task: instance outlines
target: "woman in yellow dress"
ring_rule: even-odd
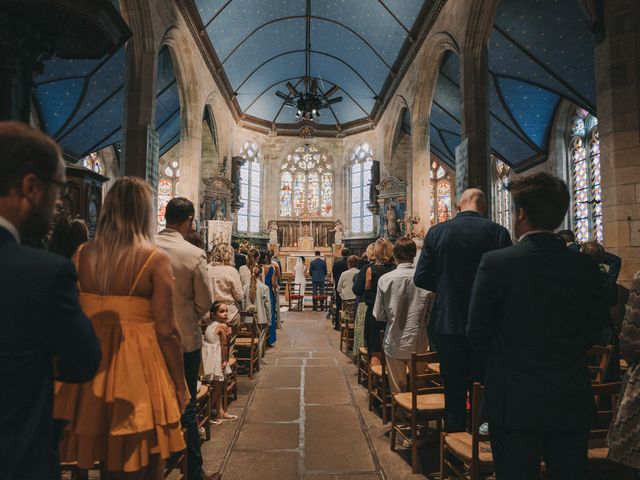
[[[153,212],[151,190],[141,178],[123,177],[116,181],[107,194],[94,239],[80,247],[75,257],[80,303],[93,324],[102,347],[102,360],[97,376],[91,381],[81,385],[57,384],[53,417],[68,421],[60,445],[60,461],[77,462],[78,468],[91,469],[95,462],[100,462],[109,479],[162,479],[165,458],[185,448],[180,426],[180,415],[189,400],[184,378],[181,347],[173,306],[173,278],[169,256],[152,244]]]

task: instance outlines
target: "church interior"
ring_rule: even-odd
[[[364,347],[354,348],[353,313],[336,304],[333,266],[346,254],[361,257],[377,239],[413,239],[417,261],[429,230],[456,217],[462,191],[479,187],[486,195],[486,217],[509,231],[515,243],[515,210],[508,185],[526,176],[546,172],[566,182],[571,202],[560,229],[574,231],[576,243],[595,241],[622,260],[616,284],[620,294],[611,314],[619,326],[640,260],[640,2],[635,0],[246,0],[25,0],[1,2],[0,119],[24,122],[55,140],[63,152],[69,193],[60,202],[56,216],[79,217],[86,222],[89,239],[95,235],[108,191],[123,176],[141,177],[152,189],[155,233],[171,224],[164,215],[172,198],[189,198],[195,209],[193,225],[208,255],[220,244],[234,244],[243,256],[266,251],[280,264],[277,289],[278,341],[267,348],[269,331],[244,323],[232,349],[233,373],[225,376],[223,403],[233,420],[214,422],[211,387],[201,382],[197,400],[204,473],[220,473],[224,479],[334,480],[494,478],[489,442],[472,433],[447,445],[441,430],[442,412],[425,417],[411,399],[401,419],[397,402],[391,399],[384,363],[374,372]],[[589,451],[589,479],[640,479],[640,475],[609,460],[602,442]],[[108,478],[99,464],[86,470],[61,462],[63,479]],[[318,295],[308,270],[316,256],[325,259],[327,283]],[[185,455],[166,464],[165,479],[191,479]],[[298,283],[295,270],[301,257],[308,282]],[[435,359],[429,374],[440,389],[439,364]],[[413,433],[401,433],[401,422]]]

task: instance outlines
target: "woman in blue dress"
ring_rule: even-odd
[[[262,266],[263,270],[264,282],[269,288],[271,304],[271,319],[269,327],[269,337],[267,340],[267,345],[272,346],[276,341],[277,318],[276,307],[277,309],[276,294],[277,283],[275,275],[275,269],[271,263],[268,254],[265,252],[261,252],[259,262]]]

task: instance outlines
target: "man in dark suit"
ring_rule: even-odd
[[[4,121],[0,126],[0,301],[3,310],[0,316],[0,450],[1,478],[8,480],[37,480],[58,478],[57,447],[52,416],[53,378],[66,382],[79,383],[89,381],[96,374],[101,359],[100,346],[90,322],[80,307],[76,287],[77,274],[73,264],[65,258],[19,244],[21,238],[39,239],[46,234],[57,200],[69,188],[65,182],[65,167],[59,147],[48,137],[24,124]]]
[[[231,247],[233,248],[234,252],[234,259],[235,267],[239,272],[240,267],[247,264],[247,260],[245,255],[239,253],[239,248],[240,246],[238,242],[234,241],[231,242]]]
[[[570,196],[564,181],[545,173],[538,173],[513,181],[509,187],[515,208],[515,234],[520,242],[515,246],[485,254],[478,270],[470,303],[468,333],[470,344],[486,363],[484,414],[488,420],[497,479],[537,480],[540,460],[543,456],[549,477],[554,479],[577,480],[586,478],[588,432],[593,419],[594,403],[587,367],[586,351],[599,337],[605,315],[598,269],[590,257],[571,252],[560,237],[552,232],[563,220],[570,202]]]
[[[481,216],[486,210],[485,194],[480,189],[467,189],[462,195],[458,206],[460,213],[451,220],[432,226],[428,232],[414,278],[416,286],[436,293],[434,306],[428,328],[430,337],[438,350],[445,390],[445,429],[449,432],[465,431],[467,425],[466,404],[468,392],[473,381],[479,381],[483,377],[481,361],[471,349],[466,334],[469,299],[477,268],[484,253],[511,245],[510,233],[503,227]]]
[[[312,287],[313,309],[315,312],[318,308],[318,295],[324,294],[325,285],[325,281],[327,274],[327,266],[325,260],[320,255],[320,251],[315,251],[316,258],[311,261],[309,270],[312,280]]]
[[[334,317],[334,329],[339,330],[340,315],[339,317],[342,306],[342,299],[337,291],[337,287],[340,276],[342,273],[348,270],[347,258],[348,258],[350,254],[350,250],[347,248],[343,248],[341,251],[341,258],[334,262],[332,270],[332,274],[334,286],[336,303],[336,314]]]

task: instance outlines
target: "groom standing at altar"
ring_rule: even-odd
[[[309,270],[312,278],[312,287],[313,311],[318,310],[318,297],[324,295],[325,285],[325,281],[327,274],[327,266],[325,260],[320,255],[320,251],[316,250],[314,253],[316,257],[313,261],[312,259]]]

